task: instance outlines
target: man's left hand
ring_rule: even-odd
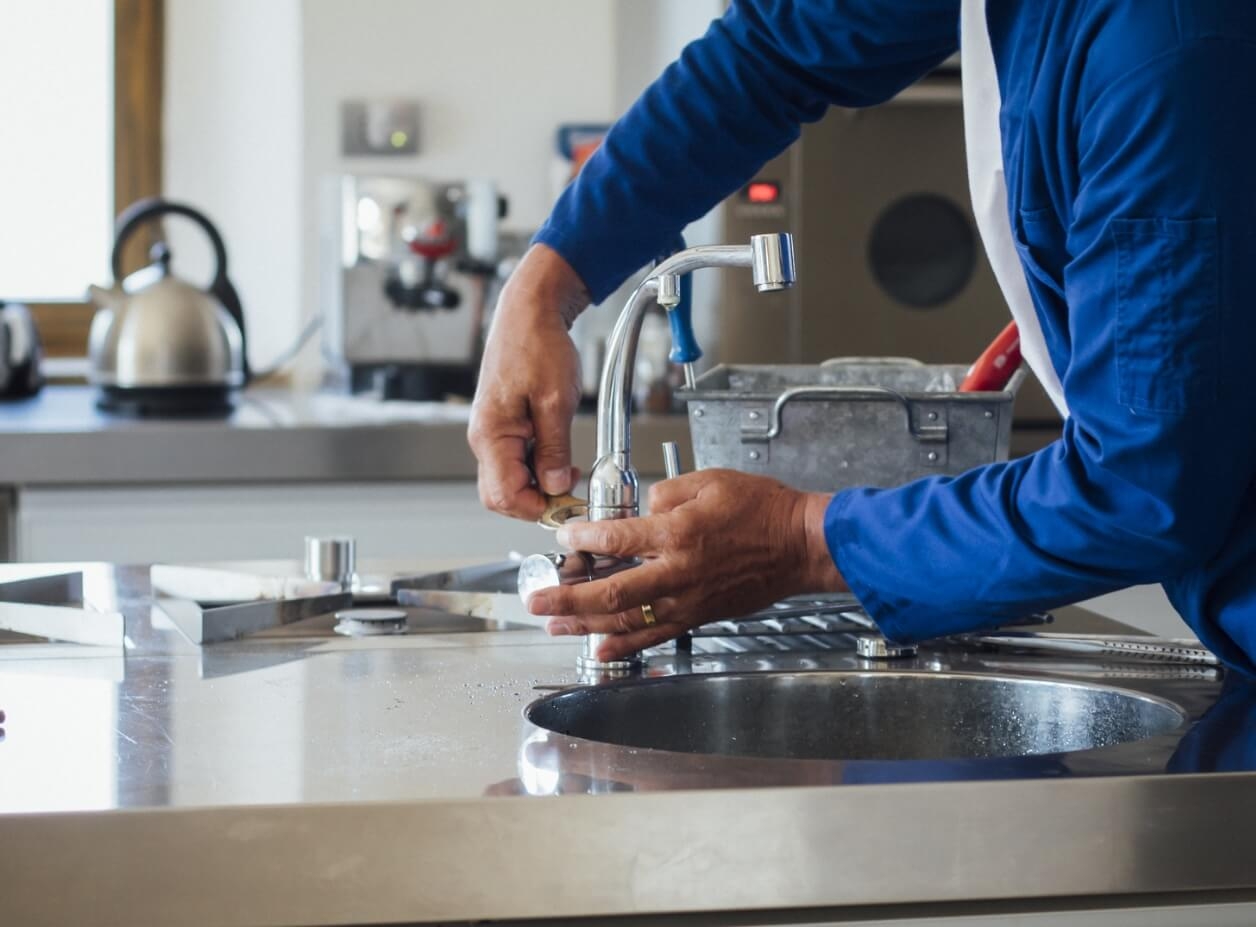
[[[641,565],[597,582],[542,590],[528,600],[530,613],[552,616],[546,629],[553,635],[611,634],[596,655],[607,662],[664,642],[710,620],[749,614],[785,597],[812,592],[843,591],[847,588],[828,551],[822,528],[829,495],[798,492],[774,480],[729,470],[703,470],[657,484],[650,490],[650,516],[629,519],[570,523],[558,531],[558,542],[569,549],[641,560]],[[641,606],[650,606],[655,622],[649,623]]]

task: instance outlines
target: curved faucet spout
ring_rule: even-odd
[[[750,245],[717,245],[689,248],[661,261],[632,294],[620,315],[607,343],[605,360],[599,388],[597,426],[599,460],[609,455],[630,454],[630,420],[633,377],[637,345],[644,316],[650,304],[660,298],[660,290],[672,293],[675,278],[695,270],[715,267],[750,268],[756,288],[762,293],[793,287],[796,278],[792,236],[786,232],[753,236]]]
[[[761,293],[792,287],[796,279],[792,237],[787,232],[754,236],[748,245],[699,246],[681,251],[658,264],[632,294],[619,317],[609,339],[599,389],[597,419],[597,459],[589,474],[589,517],[591,521],[632,517],[639,514],[639,481],[631,460],[630,415],[637,346],[644,317],[650,304],[656,301],[671,308],[678,299],[677,277],[695,270],[714,267],[751,268],[754,284]],[[593,635],[586,637],[581,665],[586,668],[597,665],[595,654],[603,636]]]

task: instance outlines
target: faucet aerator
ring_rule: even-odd
[[[796,271],[792,237],[787,233],[774,233],[751,236],[751,270],[754,284],[759,292],[772,292],[782,290],[793,286],[796,280]]]

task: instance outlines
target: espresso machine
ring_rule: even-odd
[[[435,400],[472,396],[488,315],[513,257],[521,253],[527,240],[515,241],[499,229],[508,207],[492,181],[434,182],[423,178],[346,175],[336,179],[322,241],[321,287],[327,386],[348,392],[372,394],[384,399]]]

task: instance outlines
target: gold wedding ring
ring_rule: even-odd
[[[652,605],[647,603],[640,606],[642,614],[646,627],[654,626],[658,620],[654,612]]]

